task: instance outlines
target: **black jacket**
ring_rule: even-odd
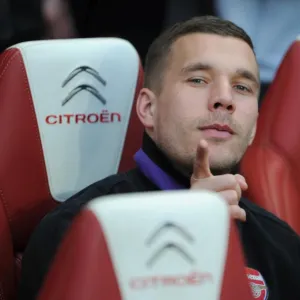
[[[248,268],[247,273],[251,284],[255,289],[255,284],[258,284],[256,299],[265,300],[300,300],[300,240],[298,236],[287,224],[268,212],[245,199],[240,200],[240,206],[246,210],[247,216],[247,222],[238,224]],[[125,173],[111,176],[90,186],[62,204],[44,218],[34,233],[24,254],[21,284],[19,294],[19,299],[35,299],[38,291],[41,287],[49,266],[64,235],[71,222],[85,204],[94,198],[104,195],[122,193],[150,191],[159,190],[156,186],[137,169]],[[187,186],[190,181],[174,171],[167,159],[156,147],[149,137],[145,136],[143,149],[150,158],[166,172]]]

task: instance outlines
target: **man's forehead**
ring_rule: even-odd
[[[192,51],[190,50],[198,51],[200,50],[204,52],[214,48],[215,45],[218,45],[225,49],[234,46],[238,46],[240,50],[244,50],[246,52],[253,52],[249,45],[243,40],[239,38],[230,36],[222,36],[217,34],[207,33],[191,33],[182,36],[177,39],[173,44],[172,48],[176,51]]]
[[[250,71],[255,72],[258,76],[258,68],[254,52],[246,42],[240,39],[232,37],[225,37],[214,34],[195,33],[183,36],[175,41],[171,49],[171,62],[174,68],[183,68],[191,64],[200,62],[212,65],[216,64],[221,67],[223,65],[238,69],[250,69]]]

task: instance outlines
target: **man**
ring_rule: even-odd
[[[256,299],[285,300],[300,299],[300,242],[298,237],[284,222],[245,199],[240,200],[242,192],[247,189],[247,183],[241,175],[234,175],[233,171],[254,137],[258,112],[259,79],[258,68],[251,40],[243,30],[230,22],[209,16],[197,18],[178,24],[167,30],[153,42],[150,48],[146,59],[144,88],[140,91],[137,106],[138,115],[145,128],[145,134],[142,147],[135,156],[137,168],[126,173],[111,176],[92,185],[70,199],[45,217],[33,235],[24,256],[20,294],[20,299],[34,299],[42,285],[43,281],[60,243],[74,218],[85,204],[93,198],[107,194],[177,189],[207,189],[217,192],[228,201],[232,215],[237,221],[248,267],[246,271]]]
[[[45,27],[45,37],[49,39],[49,38],[58,39],[69,38],[73,38],[77,36],[75,21],[73,16],[70,7],[73,1],[59,0],[41,0],[42,14],[44,19]]]
[[[76,36],[76,30],[71,11],[70,12],[68,1],[58,0],[29,0],[25,1],[19,0],[0,0],[0,52],[17,43],[34,40],[38,40],[46,38],[70,38]]]

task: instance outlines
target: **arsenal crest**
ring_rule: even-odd
[[[246,267],[246,273],[252,292],[254,299],[263,300],[267,300],[268,298],[268,289],[265,281],[263,277],[260,272],[254,269]]]

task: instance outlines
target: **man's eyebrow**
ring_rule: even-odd
[[[213,66],[209,64],[198,62],[196,63],[192,63],[186,66],[181,69],[181,73],[184,74],[190,73],[198,71],[208,71],[213,69]],[[249,80],[253,82],[258,88],[260,85],[260,84],[259,80],[255,74],[250,71],[246,69],[241,68],[236,70],[236,74],[241,77]]]
[[[203,63],[197,62],[199,63],[193,63],[186,66],[181,69],[181,73],[184,74],[185,74],[197,71],[206,70],[206,71],[209,70],[213,69],[213,67],[211,65]]]
[[[252,72],[245,69],[238,69],[236,72],[237,75],[243,78],[247,79],[251,81],[258,87],[260,87],[260,83],[259,80]]]

